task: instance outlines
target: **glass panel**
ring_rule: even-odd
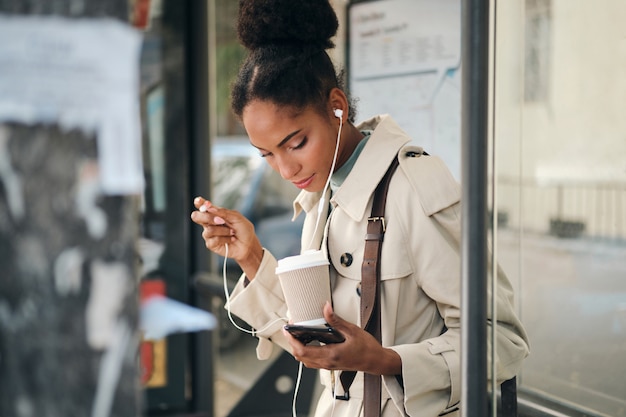
[[[497,234],[497,258],[518,289],[518,305],[530,339],[531,354],[525,362],[521,378],[521,389],[593,413],[614,416],[626,416],[626,373],[623,368],[626,361],[626,119],[622,116],[626,103],[626,29],[622,22],[626,19],[626,3],[621,0],[606,0],[600,5],[588,1],[519,0],[514,2],[499,2],[497,6],[495,44],[495,159],[496,208],[500,219]]]
[[[235,25],[238,3],[231,0],[217,0],[214,5],[214,15],[211,19],[215,36],[214,58],[215,62],[215,84],[211,86],[215,95],[216,137],[212,137],[212,199],[215,204],[240,211],[252,222],[262,244],[278,258],[299,253],[302,222],[291,222],[292,212],[292,202],[299,190],[279,177],[260,156],[258,150],[251,146],[242,127],[231,111],[230,102],[230,88],[245,53],[236,36]],[[272,357],[264,362],[256,358],[257,339],[243,332],[232,323],[224,306],[225,295],[222,288],[224,283],[231,291],[242,272],[234,261],[227,262],[225,272],[223,258],[215,257],[213,275],[218,285],[213,300],[214,310],[220,321],[217,344],[215,391],[215,417],[227,416],[244,396],[279,357],[280,349],[275,349]],[[248,325],[233,315],[235,325],[248,329]],[[296,376],[294,372],[292,381],[286,381],[287,390],[293,390]]]
[[[163,54],[162,47],[162,8],[159,2],[134,1],[133,6],[135,26],[142,30],[143,40],[140,61],[140,91],[143,163],[146,181],[141,208],[141,227],[138,245],[140,257],[140,277],[143,282],[156,279],[149,284],[142,284],[142,296],[155,292],[162,293],[166,292],[159,269],[160,260],[165,250],[166,236],[163,215],[167,207],[164,154],[164,101],[162,71]],[[161,393],[166,392],[171,382],[167,373],[167,342],[166,338],[155,341],[142,340],[140,349],[141,377],[142,386],[147,392],[146,411],[153,409],[155,405],[156,392]],[[167,404],[170,398],[159,398],[157,401]]]
[[[246,50],[239,44],[236,34],[235,25],[239,2],[228,0],[216,0],[214,7],[215,17],[212,21],[215,29],[215,83],[213,87],[216,101],[217,136],[231,136],[245,133],[230,109],[230,87],[238,72],[239,65],[245,56]]]
[[[231,112],[229,95],[231,82],[245,53],[237,40],[234,23],[236,19],[238,3],[228,0],[218,0],[214,2],[213,15],[210,19],[211,30],[215,31],[215,44],[210,52],[215,62],[215,83],[210,86],[215,96],[215,117],[217,138],[212,138],[212,164],[211,197],[217,205],[236,209],[250,188],[250,180],[253,170],[253,162],[248,158],[249,154],[243,148],[247,139]],[[214,311],[219,321],[219,326],[215,364],[215,400],[214,411],[216,417],[227,416],[262,372],[266,363],[257,360],[254,353],[255,339],[244,334],[232,324],[224,308],[225,298],[224,290],[219,291],[220,285],[213,298]],[[225,267],[223,258],[215,258],[213,265],[217,284],[225,284],[231,291],[241,272],[235,262],[229,262]],[[233,136],[241,133],[240,144],[235,143]],[[233,317],[238,326],[245,326],[244,322]]]

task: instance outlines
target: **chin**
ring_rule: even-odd
[[[308,192],[314,193],[317,192],[322,192],[325,184],[318,185],[316,184],[311,184],[311,185],[305,188],[304,190],[305,190]]]

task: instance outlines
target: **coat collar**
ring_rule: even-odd
[[[369,201],[377,185],[384,175],[388,167],[399,151],[410,139],[391,117],[387,115],[379,115],[367,120],[356,126],[360,130],[373,130],[372,134],[350,173],[342,185],[332,198],[331,203],[339,206],[352,218],[356,221],[360,221],[363,217]],[[311,193],[303,190],[294,201],[294,218],[298,216],[302,210],[309,212],[318,202],[321,197],[321,192]]]

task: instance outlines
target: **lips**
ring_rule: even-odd
[[[297,188],[304,189],[311,185],[312,181],[313,183],[314,175],[313,175],[308,178],[300,181],[292,181],[292,182]]]

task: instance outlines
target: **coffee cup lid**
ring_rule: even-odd
[[[291,256],[278,260],[278,264],[275,273],[279,274],[293,270],[323,265],[329,265],[329,262],[325,254],[319,250],[308,250],[299,255]]]

